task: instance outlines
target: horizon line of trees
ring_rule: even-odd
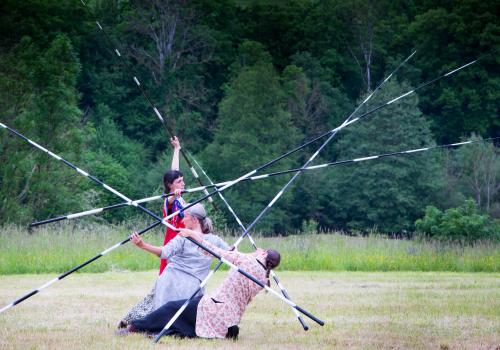
[[[229,180],[342,123],[349,113],[415,48],[418,52],[357,115],[381,104],[422,83],[487,53],[477,64],[401,100],[342,130],[329,146],[319,156],[315,164],[464,140],[492,137],[500,135],[499,103],[500,85],[497,54],[500,40],[499,4],[490,0],[479,3],[472,1],[345,1],[139,0],[128,1],[94,0],[85,8],[78,2],[4,0],[0,6],[0,30],[5,34],[0,39],[0,120],[93,174],[133,199],[161,193],[161,176],[171,163],[168,137],[131,77],[137,76],[187,150],[194,155],[214,181]],[[304,173],[256,227],[270,234],[299,231],[303,227],[390,233],[415,231],[415,220],[424,217],[428,205],[442,210],[461,207],[471,197],[480,213],[491,219],[500,218],[500,161],[498,147],[491,143],[467,146],[458,149],[392,158]],[[0,219],[2,223],[25,223],[117,203],[117,199],[5,132],[0,131]],[[226,197],[246,225],[251,222],[289,178],[277,177],[259,181],[242,183],[227,191]],[[319,146],[319,142],[269,168],[269,172],[301,166]],[[121,221],[141,215],[132,209],[119,209],[88,220]],[[133,70],[125,69],[96,25],[97,19]],[[214,212],[218,224],[237,227],[228,211]],[[185,171],[187,186],[196,184]]]

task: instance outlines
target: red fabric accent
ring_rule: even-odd
[[[165,236],[163,245],[165,245],[171,240],[177,236],[177,232],[167,227],[167,228],[165,232]],[[185,227],[181,219],[176,220],[175,221],[176,217],[171,218],[169,222],[178,228],[183,228]],[[161,274],[167,265],[168,263],[167,259],[160,259],[160,267],[159,272],[160,276]],[[165,210],[165,206],[163,206],[163,215],[164,219],[167,215],[167,213]],[[172,207],[171,203],[169,203],[169,209],[171,212],[172,208]]]

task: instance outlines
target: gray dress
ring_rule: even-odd
[[[163,247],[160,258],[164,259],[168,259],[168,265],[157,279],[153,288],[150,292],[123,317],[123,321],[127,322],[131,320],[144,317],[161,306],[170,301],[185,299],[189,298],[198,288],[201,282],[208,274],[212,258],[203,254],[195,244],[180,236],[176,236]],[[204,234],[203,239],[222,249],[227,250],[229,246],[220,238],[212,234]],[[203,295],[203,288],[196,296]]]

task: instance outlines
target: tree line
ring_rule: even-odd
[[[133,199],[161,193],[161,176],[168,167],[171,153],[167,134],[132,79],[137,77],[184,146],[214,181],[230,180],[339,125],[360,102],[414,49],[417,53],[358,114],[387,101],[421,84],[483,55],[481,61],[456,74],[407,97],[342,130],[314,164],[465,140],[500,136],[498,54],[500,38],[499,4],[494,1],[347,1],[141,0],[127,1],[105,0],[88,1],[85,8],[80,1],[4,1],[0,5],[0,120],[90,172]],[[490,143],[305,172],[264,218],[257,228],[269,233],[294,233],[304,228],[335,229],[366,232],[374,229],[384,233],[414,232],[416,220],[423,217],[428,205],[444,210],[461,206],[471,197],[480,213],[495,218],[500,217],[500,161],[497,147]],[[2,223],[24,223],[120,202],[115,196],[100,190],[83,178],[3,131],[0,135],[0,218]],[[236,185],[226,193],[228,201],[246,224],[250,223],[288,179],[289,175]],[[320,141],[269,168],[269,172],[301,166],[320,145]],[[132,219],[140,215],[131,209],[119,209],[89,220],[120,221]],[[234,221],[221,202],[216,221],[236,228]],[[188,187],[196,184],[184,166]],[[109,44],[97,21],[113,44]],[[159,209],[159,202],[148,206]]]

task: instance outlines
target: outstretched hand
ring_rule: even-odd
[[[201,233],[195,231],[190,229],[184,228],[179,228],[177,233],[183,237],[187,238],[189,237],[199,242],[203,240]]]
[[[179,235],[181,235],[183,237],[188,238],[186,237],[191,237],[193,231],[189,229],[185,228],[179,228],[177,231]]]
[[[144,243],[143,239],[139,236],[137,232],[134,232],[130,237],[131,242],[138,247],[142,247],[144,244]]]
[[[178,136],[173,136],[170,140],[170,142],[172,146],[175,150],[180,150],[181,148],[180,142],[177,137]]]

